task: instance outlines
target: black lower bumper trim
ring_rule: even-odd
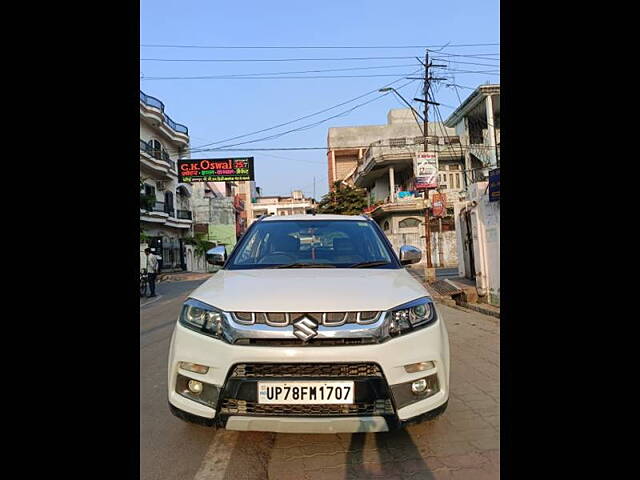
[[[420,423],[434,419],[444,413],[447,408],[448,404],[448,399],[444,404],[432,410],[426,412],[417,416],[401,421],[399,420],[401,426],[404,426],[412,424],[416,424]]]
[[[403,421],[399,419],[397,415],[382,415],[387,423],[389,431],[397,430],[403,428],[408,425],[420,423],[431,420],[444,413],[448,405],[448,401],[442,405],[432,410]],[[212,419],[198,416],[182,410],[169,403],[170,409],[173,415],[185,421],[203,426],[212,427],[225,428],[229,417],[234,415],[222,414],[218,414]]]
[[[176,407],[169,402],[169,407],[173,415],[179,418],[184,421],[208,427],[215,426],[216,422],[216,418],[209,418],[198,416],[182,410]]]

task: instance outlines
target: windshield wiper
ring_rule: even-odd
[[[335,265],[329,264],[316,263],[300,262],[295,263],[279,265],[270,268],[336,268]]]
[[[369,267],[386,265],[390,265],[392,263],[385,261],[369,261],[365,262],[361,262],[351,265],[346,268],[364,268]]]

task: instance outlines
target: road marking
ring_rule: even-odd
[[[222,479],[225,477],[225,473],[233,455],[234,448],[230,448],[231,445],[235,445],[239,436],[239,432],[219,429],[215,431],[215,435],[203,459],[200,467],[192,480],[209,480]]]
[[[160,300],[160,299],[164,297],[161,295],[157,295],[154,299],[141,304],[140,303],[140,308],[142,308],[146,306],[154,303]]]

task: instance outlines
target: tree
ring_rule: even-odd
[[[318,213],[350,215],[357,215],[362,213],[367,206],[367,199],[365,190],[345,185],[339,181],[334,183],[334,190],[327,193],[321,200],[318,205]]]

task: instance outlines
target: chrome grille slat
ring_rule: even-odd
[[[309,318],[319,324],[327,326],[340,326],[346,324],[354,324],[358,323],[365,324],[372,323],[377,320],[381,312],[379,311],[348,311],[346,312],[241,312],[233,312],[234,319],[240,323],[245,324],[260,324],[278,327],[284,327],[292,324],[305,317]]]

